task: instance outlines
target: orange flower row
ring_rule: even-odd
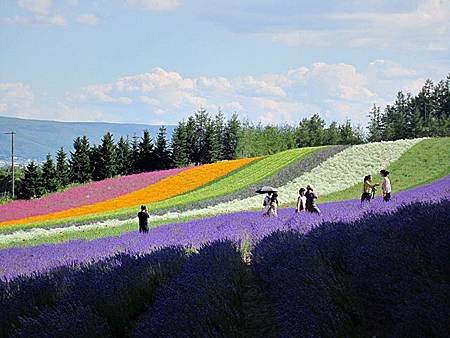
[[[108,212],[129,207],[134,207],[141,204],[149,204],[188,192],[204,185],[209,182],[226,175],[231,172],[255,160],[257,158],[246,158],[232,161],[224,161],[216,163],[204,165],[185,170],[176,175],[165,178],[145,188],[111,199],[93,204],[51,213],[45,215],[33,216],[16,220],[0,222],[0,226],[23,224],[78,217],[88,215]]]

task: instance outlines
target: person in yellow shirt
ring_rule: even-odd
[[[366,201],[370,202],[372,195],[375,190],[375,187],[379,185],[380,184],[372,184],[372,179],[371,175],[368,175],[364,177],[363,190],[363,192],[361,196],[361,202],[362,204],[365,200]]]

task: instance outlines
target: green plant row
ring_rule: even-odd
[[[426,139],[418,143],[406,152],[396,161],[389,165],[387,169],[390,173],[390,179],[394,194],[398,191],[414,188],[414,187],[430,183],[435,180],[450,174],[450,137],[438,138]],[[359,198],[362,192],[362,184],[363,178],[361,178],[361,183],[344,190],[320,197],[319,203]],[[382,183],[379,173],[367,173],[371,174],[375,183]]]

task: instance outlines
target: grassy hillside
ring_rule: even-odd
[[[411,149],[401,156],[399,160],[391,164],[387,169],[390,173],[390,179],[394,192],[412,188],[421,185],[429,183],[450,173],[450,138],[436,138],[424,140],[413,146]],[[361,194],[363,177],[361,177],[361,184],[357,184],[348,189],[320,197],[320,203],[341,200],[359,198]],[[373,175],[373,181],[380,183],[382,180],[379,173],[367,173]]]

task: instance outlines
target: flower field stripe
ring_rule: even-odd
[[[159,224],[166,223],[170,221],[178,221],[187,219],[178,211],[196,209],[203,209],[210,206],[240,198],[243,198],[254,195],[256,190],[262,185],[268,185],[277,186],[285,183],[305,172],[309,171],[325,160],[346,148],[348,146],[322,146],[316,147],[290,150],[288,153],[293,153],[297,155],[295,160],[291,161],[284,161],[286,165],[261,181],[255,182],[243,189],[237,190],[215,198],[211,198],[167,208],[163,209],[156,209],[159,203],[152,204],[150,211],[151,215],[163,216],[157,218],[156,222]],[[77,232],[81,225],[86,225],[89,223],[99,224],[99,228],[109,229],[115,219],[120,219],[120,225],[124,219],[129,222],[134,220],[136,209],[134,208],[120,209],[98,215],[88,215],[67,220],[60,222],[53,220],[44,222],[23,224],[0,227],[0,232],[5,234],[23,230],[29,230],[35,228],[60,228],[67,227]],[[264,169],[258,169],[253,166],[263,160],[271,166],[270,162],[275,162],[262,159],[250,163],[217,180],[200,187],[199,189],[207,188],[233,176],[250,167],[262,171],[262,174],[266,175],[268,171]],[[171,212],[175,212],[175,216],[170,215],[170,219],[163,215]],[[202,217],[202,214],[198,216],[188,216],[189,219]],[[276,154],[268,157],[279,158],[281,155]],[[184,198],[190,196],[191,192],[182,195]],[[283,152],[282,156],[287,156]],[[46,234],[45,230],[42,234]]]
[[[38,199],[28,200],[16,200],[0,206],[0,222],[40,215],[78,207],[83,205],[92,204],[120,196],[136,190],[142,189],[167,177],[180,173],[188,168],[173,169],[129,175],[85,184],[70,188],[62,192],[57,192]]]
[[[45,271],[52,268],[75,262],[85,262],[98,260],[115,254],[119,252],[142,253],[150,252],[159,248],[177,245],[197,248],[206,243],[222,239],[237,241],[250,237],[255,243],[275,231],[293,229],[306,232],[310,229],[323,223],[336,222],[352,222],[370,215],[388,214],[394,212],[405,205],[418,202],[437,203],[450,199],[450,193],[449,189],[450,175],[431,184],[404,191],[394,195],[390,203],[383,202],[382,198],[378,197],[369,204],[361,206],[358,200],[351,200],[339,202],[334,202],[321,205],[322,215],[308,214],[295,215],[292,208],[286,209],[280,209],[278,218],[265,218],[258,212],[246,211],[176,224],[169,224],[151,229],[148,234],[143,235],[135,231],[128,232],[118,236],[100,238],[90,241],[80,240],[51,245],[47,244],[33,247],[11,248],[0,250],[0,279],[5,278],[9,279],[19,275]]]
[[[259,158],[247,158],[245,159],[226,161],[204,165],[188,169],[181,172],[176,175],[163,179],[145,188],[108,200],[89,205],[44,215],[30,217],[12,221],[0,222],[0,226],[4,226],[14,224],[22,224],[52,220],[58,220],[111,211],[123,208],[136,207],[142,204],[149,204],[172,197],[179,194],[193,190],[209,182],[219,178]]]
[[[345,189],[352,186],[361,180],[367,173],[379,171],[395,161],[412,146],[425,139],[415,139],[411,140],[401,140],[397,141],[373,143],[358,145],[347,148],[328,159],[310,171],[302,174],[297,178],[278,188],[280,202],[285,203],[294,202],[298,195],[298,189],[309,184],[314,186],[319,195],[326,194]],[[243,199],[238,199],[228,202],[218,204],[201,209],[188,210],[183,212],[168,212],[163,215],[153,216],[149,219],[156,220],[161,218],[176,219],[180,217],[196,217],[214,215],[254,209],[260,208],[262,203],[261,196],[255,196]]]
[[[257,183],[281,170],[292,163],[305,156],[317,150],[313,148],[301,148],[299,149],[293,149],[278,153],[253,162],[239,171],[233,172],[217,181],[185,194],[173,197],[166,200],[157,202],[152,205],[152,210],[164,209],[168,207],[176,207],[180,205],[191,204],[198,201],[210,199],[235,192]]]
[[[162,215],[168,212],[179,211],[177,212],[195,209],[201,209],[238,199],[242,199],[253,196],[255,195],[255,191],[262,186],[271,186],[275,187],[283,185],[302,174],[311,170],[322,162],[339,152],[345,149],[348,146],[323,146],[310,148],[313,151],[299,153],[298,158],[271,175],[242,189],[216,197],[197,201],[186,204],[174,206],[167,208],[156,210],[154,204],[151,214]]]
[[[450,174],[450,137],[444,138],[434,138],[426,139],[414,145],[397,160],[390,164],[386,169],[391,173],[390,178],[394,192],[412,188],[420,185],[427,184],[435,180]],[[359,195],[361,190],[361,184],[359,183],[347,189],[324,196],[323,201],[333,201],[349,199]],[[378,172],[371,172],[374,182],[379,182],[381,179]]]

